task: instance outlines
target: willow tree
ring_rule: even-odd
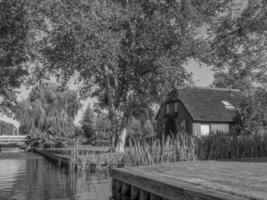
[[[69,142],[71,138],[75,137],[75,128],[73,122],[76,114],[80,106],[79,100],[76,92],[68,89],[63,89],[53,84],[42,84],[32,89],[27,100],[24,101],[19,104],[18,113],[18,118],[26,131],[31,138],[34,143],[42,143],[51,145],[55,144],[59,142],[64,143]]]

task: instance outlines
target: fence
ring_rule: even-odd
[[[6,144],[13,143],[22,144],[26,141],[26,137],[28,136],[25,135],[0,135],[0,144]]]

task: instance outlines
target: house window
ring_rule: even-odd
[[[226,109],[235,109],[235,108],[230,102],[226,101],[221,101],[224,105]]]
[[[201,136],[206,136],[210,134],[210,125],[208,124],[201,124],[200,126],[200,130]]]
[[[174,112],[178,112],[178,102],[175,102],[174,105]]]
[[[166,104],[166,114],[170,114],[173,113],[173,108],[174,104],[173,103],[170,103]]]
[[[186,122],[187,121],[183,120],[180,122],[180,126],[183,131],[187,130],[186,129]]]

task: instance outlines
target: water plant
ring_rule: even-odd
[[[71,155],[74,159],[72,160],[80,171],[87,171],[93,170],[109,172],[111,168],[118,167],[128,167],[141,166],[156,165],[166,163],[186,161],[203,160],[229,159],[267,156],[267,135],[265,134],[242,135],[238,136],[222,133],[212,134],[205,137],[197,137],[189,135],[185,132],[181,132],[175,136],[159,138],[152,137],[140,140],[139,138],[130,138],[128,144],[124,152],[120,152],[108,151],[108,148],[101,153],[96,154],[89,151],[82,154],[75,149]],[[78,145],[74,148],[79,149]]]
[[[262,157],[267,156],[267,134],[261,134],[239,135],[240,136],[222,133],[218,133],[216,134],[212,134],[206,137],[196,138],[197,144],[196,154],[197,154],[199,160],[230,159],[241,158],[258,157]]]
[[[78,154],[77,165],[78,169],[84,170],[85,169],[98,169],[108,171],[113,167],[126,167],[150,165],[155,165],[163,163],[182,161],[197,160],[195,152],[196,146],[195,139],[184,133],[183,133],[178,136],[173,138],[169,137],[158,139],[160,138],[148,138],[145,140],[140,140],[136,138],[130,138],[129,145],[124,152],[115,152],[111,151],[103,153],[98,154],[94,154],[88,153],[82,155]]]

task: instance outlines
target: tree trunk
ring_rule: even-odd
[[[118,139],[116,143],[116,152],[124,152],[125,143],[127,134],[127,129],[125,128],[123,128],[120,133],[118,137]]]

